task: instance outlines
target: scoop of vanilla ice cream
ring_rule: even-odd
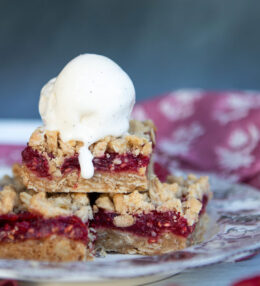
[[[39,105],[39,110],[46,130],[58,130],[63,141],[75,140],[82,141],[85,145],[80,149],[79,156],[79,161],[81,168],[81,175],[85,178],[91,178],[94,173],[94,169],[92,161],[93,157],[88,147],[93,143],[109,135],[114,136],[120,136],[128,132],[131,111],[135,102],[135,90],[132,82],[128,75],[114,62],[110,59],[103,56],[92,54],[85,54],[77,57],[68,63],[60,73],[57,78],[52,79],[42,88]]]

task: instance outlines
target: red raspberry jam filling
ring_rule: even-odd
[[[115,153],[106,153],[101,157],[95,157],[93,160],[94,168],[99,171],[120,172],[138,172],[139,168],[148,166],[150,159],[149,157],[140,154],[136,156],[130,153],[119,155],[121,154]],[[47,158],[36,150],[29,146],[27,146],[22,152],[22,158],[23,162],[29,169],[40,177],[45,177],[51,179],[51,176],[49,172],[49,166]],[[78,172],[80,171],[80,167],[78,157],[78,153],[73,156],[65,159],[61,167],[61,173],[64,174],[68,174],[68,173],[76,170]],[[54,159],[53,154],[48,154],[50,160]]]
[[[63,217],[45,218],[39,215],[26,212],[22,212],[24,213],[1,215],[0,218],[0,241],[3,242],[31,239],[41,239],[46,238],[52,235],[61,235],[73,240],[80,241],[84,243],[88,243],[88,224],[84,224],[78,217],[74,216]]]
[[[163,212],[153,211],[147,214],[137,214],[133,215],[135,218],[135,222],[132,226],[126,227],[118,227],[114,225],[113,220],[118,214],[100,209],[95,215],[94,220],[91,224],[92,227],[97,229],[100,228],[116,229],[134,234],[135,235],[144,237],[148,237],[150,243],[156,242],[159,238],[162,233],[169,232],[184,237],[188,236],[192,233],[194,229],[196,224],[189,226],[186,219],[179,214],[178,212],[172,211]],[[200,213],[201,215],[205,210],[207,202],[206,195],[203,198],[203,206]]]
[[[171,232],[177,235],[181,236],[186,237],[193,231],[195,226],[188,226],[187,220],[178,213],[173,211],[163,212],[152,211],[147,214],[134,214],[135,222],[132,226],[126,227],[118,227],[114,225],[113,220],[119,214],[108,212],[102,209],[101,208],[95,216],[92,227],[97,228],[119,229],[117,230],[128,232],[138,236],[148,237],[150,242],[156,242],[162,233]]]
[[[124,171],[133,172],[137,172],[139,168],[146,167],[148,166],[149,162],[149,157],[140,154],[136,156],[130,153],[122,154],[121,155],[117,153],[107,153],[102,157],[96,158],[95,157],[93,161],[95,169],[101,171],[105,171],[120,172]]]
[[[22,152],[22,160],[25,165],[32,171],[38,175],[40,177],[50,177],[49,170],[48,160],[36,150],[29,146],[27,146]]]
[[[61,167],[61,173],[63,174],[67,174],[71,172],[76,170],[76,171],[80,172],[80,167],[78,158],[78,154],[76,155],[75,155],[71,157],[65,159]]]
[[[147,167],[149,163],[149,157],[141,155],[135,156],[130,153],[119,155],[121,154],[115,153],[106,153],[101,157],[96,157],[93,159],[93,163],[95,170],[101,171],[118,172],[137,172],[139,168],[143,167]],[[74,170],[80,171],[80,167],[78,157],[78,153],[72,157],[66,158],[61,168],[61,173],[65,174]]]

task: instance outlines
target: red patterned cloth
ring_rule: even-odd
[[[231,285],[234,286],[260,286],[260,276],[255,276],[250,278],[244,279],[242,280]]]
[[[252,92],[210,92],[199,90],[179,90],[136,105],[133,114],[134,118],[139,119],[146,119],[151,118],[157,127],[157,152],[156,161],[166,169],[172,172],[177,169],[186,169],[215,173],[229,178],[234,181],[245,182],[260,188],[260,93]]]
[[[17,281],[13,280],[0,280],[0,286],[18,286],[18,285]]]

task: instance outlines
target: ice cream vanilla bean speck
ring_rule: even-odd
[[[89,149],[90,145],[108,135],[115,136],[120,136],[126,133],[129,127],[129,120],[131,112],[135,102],[135,90],[132,82],[128,75],[114,62],[110,59],[103,56],[92,54],[84,54],[75,58],[66,65],[57,77],[52,79],[42,88],[39,105],[39,110],[46,130],[58,130],[63,141],[75,140],[82,141],[85,145],[80,149],[79,156],[79,161],[81,169],[81,176],[87,179],[92,177],[94,173],[94,169],[92,161],[93,157]]]

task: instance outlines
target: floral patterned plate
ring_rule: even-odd
[[[0,260],[0,277],[38,282],[92,282],[115,281],[118,279],[129,279],[160,275],[172,275],[180,272],[186,269],[227,261],[231,261],[236,259],[245,257],[260,249],[260,192],[253,188],[248,186],[230,183],[214,176],[210,176],[212,187],[214,194],[214,198],[210,203],[208,209],[210,217],[210,221],[205,235],[204,242],[184,250],[157,256],[117,255],[110,254],[102,258],[97,258],[92,262],[68,263],[61,264],[49,263],[40,263],[32,261],[6,260]]]

